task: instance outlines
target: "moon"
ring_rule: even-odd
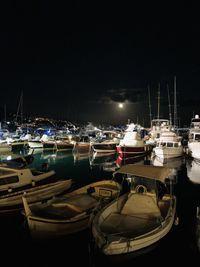
[[[119,102],[118,107],[122,109],[124,106],[121,102],[120,104]]]

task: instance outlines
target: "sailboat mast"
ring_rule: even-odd
[[[23,124],[23,90],[21,93],[21,124]]]
[[[158,85],[158,103],[157,116],[158,121],[160,118],[159,119],[160,113],[160,82]]]
[[[21,93],[19,102],[16,116],[16,123],[18,118],[19,114],[19,110],[21,113],[21,124],[23,121],[23,90]]]
[[[171,109],[170,96],[169,89],[169,85],[167,84],[168,97],[169,109],[169,113],[170,127],[172,124],[172,116]]]
[[[150,87],[148,84],[148,90],[149,104],[149,112],[150,120],[150,124],[151,126],[152,118],[151,105],[150,92]]]
[[[174,129],[177,125],[177,111],[176,96],[176,75],[174,78]]]
[[[4,106],[4,117],[5,115],[4,120],[6,124],[7,119],[6,108],[6,103]]]

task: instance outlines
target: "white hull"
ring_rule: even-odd
[[[73,180],[69,179],[71,180],[59,181],[34,187],[25,190],[21,190],[14,193],[10,193],[4,196],[0,196],[0,213],[9,213],[21,210],[23,209],[22,196],[26,196],[26,197],[29,202],[30,203],[34,203],[44,201],[64,192],[70,188]]]
[[[165,148],[160,147],[156,147],[153,149],[156,156],[163,159],[167,159],[172,158],[179,157],[183,155],[183,150],[182,146],[180,147],[175,148],[171,147],[173,148],[163,147]]]
[[[39,141],[34,141],[36,142],[32,141],[28,141],[28,144],[31,149],[39,148],[43,148],[43,143]]]

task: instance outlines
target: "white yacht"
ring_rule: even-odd
[[[156,147],[153,148],[153,151],[156,156],[163,159],[173,158],[182,156],[184,152],[183,146],[181,142],[181,137],[179,137],[175,132],[168,130],[170,131],[165,131],[160,133],[160,137],[157,141],[156,143]]]

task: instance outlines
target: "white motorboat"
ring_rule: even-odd
[[[156,147],[153,148],[153,151],[156,156],[160,158],[166,159],[178,157],[182,156],[184,152],[180,137],[174,132],[172,131],[165,131],[160,133],[160,136],[156,142]]]

